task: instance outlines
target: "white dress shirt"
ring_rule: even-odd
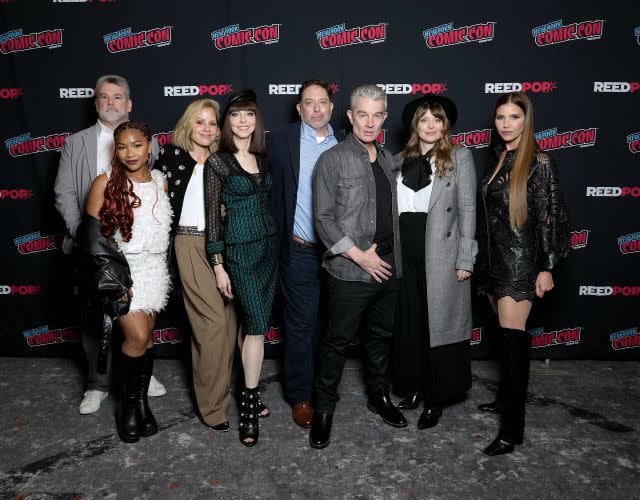
[[[398,175],[397,182],[398,206],[398,213],[409,212],[422,212],[427,213],[429,208],[430,199],[435,175],[435,161],[433,158],[431,161],[432,172],[431,179],[431,183],[417,192],[404,185],[402,175]]]
[[[205,215],[204,198],[203,175],[204,165],[199,163],[195,165],[194,170],[187,187],[184,198],[178,226],[186,226],[197,227],[198,230],[203,231],[205,228]]]
[[[98,176],[103,173],[111,171],[111,164],[114,154],[114,141],[113,130],[103,125],[98,119],[97,124],[97,132],[98,136],[97,147],[97,170],[96,175]]]

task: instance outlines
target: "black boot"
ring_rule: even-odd
[[[400,401],[395,407],[402,410],[409,410],[416,409],[419,405],[422,400],[422,393],[417,391],[409,395]]]
[[[504,352],[504,333],[502,328],[496,323],[487,326],[491,346],[492,346],[500,370],[502,369],[502,365]],[[502,376],[499,378],[496,399],[492,402],[480,404],[477,407],[480,411],[497,414],[501,414],[503,410],[502,399],[503,387]]]
[[[136,357],[132,357],[128,356],[123,353],[121,362],[122,382],[122,391],[117,419],[117,425],[118,433],[123,442],[133,443],[138,441],[140,436],[140,426],[138,406],[138,399],[140,391],[141,380],[143,379],[144,363],[144,356]]]
[[[325,448],[329,444],[330,440],[332,424],[333,413],[320,413],[314,412],[312,423],[312,425],[309,436],[309,442],[311,447],[317,449]]]
[[[443,409],[439,404],[435,404],[429,403],[425,401],[425,406],[423,411],[420,416],[417,425],[418,430],[422,430],[436,426],[439,420],[442,415]]]
[[[389,393],[389,388],[386,386],[380,386],[375,392],[371,398],[370,396],[367,406],[367,408],[374,413],[379,414],[385,423],[394,427],[402,428],[407,426],[407,422],[404,416],[392,403]]]
[[[153,347],[146,350],[144,357],[143,373],[141,377],[140,388],[138,395],[139,428],[140,436],[147,437],[158,433],[158,425],[148,405],[148,388],[153,369],[154,359],[154,349]]]
[[[240,413],[239,438],[242,444],[248,447],[251,447],[257,444],[259,435],[259,409],[260,395],[258,387],[250,389],[246,388],[241,392],[240,401]]]
[[[525,407],[529,377],[531,338],[529,334],[525,331],[509,329],[504,329],[504,339],[505,347],[504,351],[503,368],[501,372],[501,379],[503,383],[503,410],[500,430],[497,437],[484,451],[488,455],[493,456],[512,452],[516,444],[522,444],[524,435],[525,417]]]

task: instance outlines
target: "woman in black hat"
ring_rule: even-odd
[[[393,342],[393,372],[396,392],[406,397],[398,404],[398,408],[413,409],[424,399],[424,409],[418,421],[418,430],[437,425],[444,403],[462,398],[471,385],[469,340],[472,327],[469,277],[473,270],[477,248],[474,238],[476,218],[475,211],[476,176],[472,156],[468,150],[452,144],[450,134],[457,117],[457,110],[453,101],[443,96],[429,95],[411,102],[403,109],[403,121],[409,132],[409,138],[403,151],[396,157],[399,173],[397,181],[400,230],[404,275],[402,279]]]
[[[240,344],[245,386],[240,398],[240,440],[246,447],[257,444],[259,432],[259,413],[262,406],[258,386],[264,352],[264,335],[269,329],[276,284],[277,248],[277,230],[269,208],[269,194],[271,187],[271,176],[263,159],[265,151],[264,128],[255,93],[251,90],[243,90],[231,96],[223,113],[219,150],[208,158],[204,173],[206,225],[206,247],[220,293],[228,300],[235,299],[239,315],[243,321],[244,339]],[[220,208],[223,203],[227,218],[223,225]]]

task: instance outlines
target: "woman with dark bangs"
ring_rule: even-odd
[[[404,151],[395,157],[400,173],[397,180],[399,223],[404,275],[401,282],[393,343],[393,371],[396,392],[406,397],[397,406],[402,409],[414,409],[424,400],[424,408],[416,426],[421,430],[437,425],[445,404],[462,398],[471,386],[469,340],[472,327],[470,286],[469,278],[474,268],[477,244],[474,239],[476,218],[476,177],[473,159],[468,149],[451,144],[451,130],[457,120],[457,110],[453,101],[445,96],[429,95],[407,103],[401,117],[410,135]]]
[[[149,164],[151,134],[146,123],[132,121],[123,123],[114,130],[115,153],[111,171],[97,177],[91,187],[87,202],[87,213],[100,221],[102,235],[115,241],[120,251],[126,258],[133,284],[123,299],[130,299],[129,312],[118,319],[125,338],[122,348],[122,372],[123,390],[117,423],[119,435],[124,442],[137,442],[140,436],[146,437],[157,433],[158,427],[155,419],[148,406],[147,391],[154,361],[152,334],[156,315],[167,303],[170,280],[166,260],[172,212],[166,192],[167,188],[164,175],[158,171],[150,171]]]
[[[556,165],[548,154],[539,150],[534,136],[532,103],[521,91],[502,95],[496,103],[495,126],[502,141],[496,148],[495,166],[491,165],[481,185],[478,223],[480,290],[487,294],[499,321],[501,341],[500,366],[500,379],[496,401],[478,406],[481,411],[501,414],[502,419],[498,437],[483,451],[491,456],[513,452],[515,444],[523,443],[525,419],[525,405],[529,376],[531,337],[526,330],[526,323],[534,297],[542,297],[554,287],[552,272],[569,251],[569,236],[566,211],[559,185]]]
[[[269,329],[276,284],[277,250],[277,229],[270,213],[269,195],[271,187],[271,176],[263,159],[265,151],[264,127],[254,91],[244,90],[230,96],[223,114],[219,150],[210,156],[205,167],[204,176],[207,250],[220,292],[228,299],[237,298],[237,309],[243,321],[244,338],[240,342],[245,387],[240,396],[240,418],[239,433],[241,444],[252,447],[258,442],[260,410],[264,412],[258,387],[264,352],[264,335]],[[226,216],[224,227],[221,218],[220,204],[225,206]]]

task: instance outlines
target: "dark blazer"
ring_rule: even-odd
[[[266,134],[267,146],[267,159],[270,165],[272,178],[271,207],[274,220],[278,228],[280,240],[279,239],[280,259],[287,263],[289,259],[289,242],[292,238],[300,168],[300,144],[301,122],[297,122],[270,132]],[[334,130],[334,135],[339,143],[344,139],[344,133]]]

